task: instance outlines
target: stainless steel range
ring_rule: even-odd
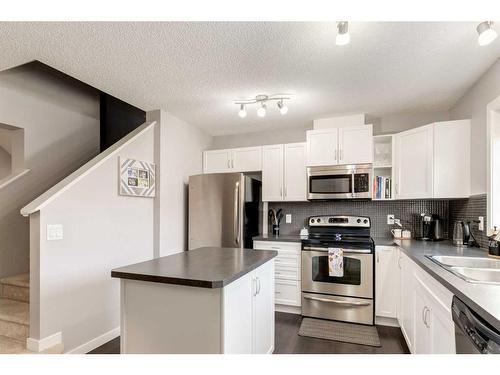
[[[374,243],[370,235],[371,222],[369,217],[345,216],[315,216],[309,218],[309,238],[302,240],[302,315],[319,318],[374,325]],[[341,249],[343,256],[342,276],[331,276],[331,270],[329,266],[329,249]]]

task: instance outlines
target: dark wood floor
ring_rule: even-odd
[[[401,332],[399,328],[394,327],[378,326],[377,327],[382,347],[373,347],[367,346],[299,336],[298,333],[302,317],[298,315],[277,312],[275,324],[275,354],[407,354],[409,351]],[[119,337],[88,353],[91,354],[120,354],[120,346]]]

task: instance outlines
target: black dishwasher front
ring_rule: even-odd
[[[500,354],[500,332],[486,322],[473,311],[461,300],[454,296],[452,303],[452,315],[455,326],[455,334],[456,350],[457,354]]]

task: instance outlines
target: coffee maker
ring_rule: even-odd
[[[428,241],[439,241],[444,239],[444,235],[443,228],[444,228],[443,221],[439,216],[434,214],[422,213],[421,216],[421,235],[418,239]]]

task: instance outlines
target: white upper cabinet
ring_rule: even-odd
[[[372,125],[363,125],[361,126],[354,126],[339,128],[339,134],[338,147],[339,151],[338,164],[358,164],[373,163],[373,134]]]
[[[361,125],[336,128],[319,129],[307,131],[307,166],[325,166],[341,164],[361,164],[373,162],[373,134],[372,125]]]
[[[263,146],[262,181],[262,201],[282,201],[284,196],[283,187],[283,164],[284,166],[283,157],[284,157],[283,150],[283,145],[277,145]]]
[[[231,169],[231,150],[214,150],[212,151],[205,151],[203,159],[204,163],[204,173],[220,173],[229,172]]]
[[[402,132],[396,135],[396,180],[395,185],[396,195],[396,199],[431,198],[433,193],[433,124]]]
[[[232,150],[232,168],[234,172],[241,172],[262,171],[262,147],[248,147],[246,148],[238,148]]]
[[[338,164],[338,129],[336,128],[329,129],[311,130],[307,131],[307,166],[325,166]]]
[[[470,120],[440,122],[424,126],[400,133],[395,136],[396,144],[396,152],[395,187],[397,199],[432,198],[461,198],[470,197]]]
[[[204,173],[218,173],[241,172],[247,172],[262,171],[262,147],[250,147],[233,149],[204,151]]]
[[[306,143],[293,143],[284,145],[284,200],[289,201],[305,201],[306,199],[307,182],[306,177]]]
[[[470,120],[459,120],[457,121],[447,121],[434,124],[434,198],[462,198],[470,196]]]
[[[291,144],[263,146],[262,181],[262,201],[306,201],[306,168],[305,164],[306,152],[306,148],[305,143],[295,143]]]

